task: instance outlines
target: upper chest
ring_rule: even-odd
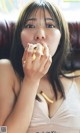
[[[49,103],[45,98],[44,96],[41,96],[42,101],[45,103],[48,110],[48,116],[51,117],[53,116],[58,109],[62,104],[64,100],[65,99],[61,98],[61,94],[59,92],[58,94],[58,98],[56,101],[55,97],[54,92],[52,88],[52,87],[49,82],[45,81],[44,82],[42,81],[40,85],[38,90],[38,94],[42,95],[40,93],[42,90],[46,96],[50,99],[53,100],[53,103]],[[72,85],[72,80],[68,80],[62,79],[63,87],[64,85],[65,94],[67,95],[68,92]]]
[[[44,97],[41,96],[42,102],[40,102],[36,100],[36,102],[34,108],[34,115],[38,114],[37,115],[41,117],[42,117],[42,114],[45,114],[44,117],[49,119],[52,120],[55,118],[59,119],[58,120],[60,119],[61,121],[63,120],[67,120],[68,118],[72,120],[74,119],[74,121],[78,120],[79,122],[80,118],[80,95],[78,89],[77,90],[76,86],[72,85],[67,94],[66,95],[66,99],[62,100],[64,99],[60,99],[55,102],[52,104],[48,104],[44,98]],[[34,116],[36,117],[38,116]]]
[[[42,102],[39,102],[37,99],[35,102],[32,118],[31,123],[31,125],[34,125],[36,122],[36,125],[39,125],[43,123],[44,124],[52,124],[56,125],[55,124],[67,127],[71,127],[78,128],[80,129],[80,95],[78,89],[77,90],[76,86],[72,85],[67,94],[66,93],[66,98],[65,100],[57,101],[54,106],[52,105],[50,105],[49,109],[45,99],[41,96],[42,98]]]

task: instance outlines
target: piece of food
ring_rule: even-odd
[[[28,51],[28,52],[32,52],[33,54],[33,60],[37,59],[36,58],[36,54],[34,53],[39,52],[42,56],[43,54],[44,47],[39,43],[35,44],[30,44],[29,42]]]
[[[46,101],[50,103],[54,103],[54,101],[49,98],[42,90],[40,93],[40,94],[44,97]]]

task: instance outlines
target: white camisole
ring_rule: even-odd
[[[75,82],[74,81],[66,96],[66,98],[56,112],[53,117],[49,118],[48,113],[48,109],[47,104],[44,103],[46,102],[40,102],[37,100],[35,100],[34,110],[33,113],[30,125],[28,130],[27,133],[80,133],[80,93],[78,88],[77,87]]]

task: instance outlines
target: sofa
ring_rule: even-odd
[[[80,70],[80,23],[78,22],[69,22],[68,25],[69,25],[70,39],[71,42],[70,51],[68,54],[66,61],[63,65],[64,68],[69,71],[78,70],[76,69]],[[15,21],[10,19],[2,18],[0,18],[0,59],[5,58],[9,59],[10,51],[12,43],[13,36],[15,25]]]

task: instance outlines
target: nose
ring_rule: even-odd
[[[40,40],[44,40],[46,38],[45,31],[46,30],[39,28],[41,29],[37,29],[35,35],[35,39],[36,41]]]

